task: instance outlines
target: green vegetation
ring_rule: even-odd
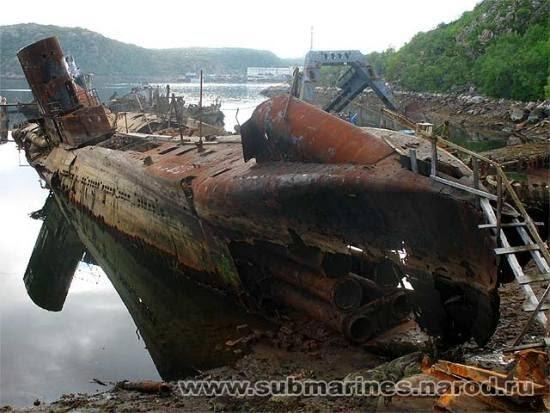
[[[464,13],[461,18],[449,24],[442,24],[432,31],[417,34],[405,45],[397,51],[391,49],[381,53],[376,52],[369,55],[371,63],[386,78],[409,90],[439,92],[457,92],[466,90],[473,86],[481,93],[491,96],[523,100],[532,100],[550,98],[550,77],[549,73],[550,55],[550,3],[543,0],[485,0],[472,11]]]
[[[0,26],[0,73],[4,76],[23,75],[16,54],[19,49],[37,40],[51,36],[57,36],[65,53],[73,55],[81,70],[99,75],[129,77],[169,77],[180,76],[187,72],[196,72],[203,68],[207,73],[226,74],[244,74],[247,66],[286,66],[287,62],[268,51],[238,48],[189,48],[167,49],[148,49],[110,39],[99,34],[82,28],[71,28],[33,24],[20,24],[8,26]]]

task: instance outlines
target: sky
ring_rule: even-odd
[[[399,48],[416,33],[432,29],[442,22],[449,22],[459,18],[464,11],[470,10],[481,0],[316,0],[280,0],[276,1],[222,0],[182,1],[156,0],[151,2],[99,0],[88,1],[60,0],[53,2],[41,0],[8,1],[3,7],[0,16],[0,25],[5,25],[31,22],[35,23],[82,27],[97,32],[114,39],[150,48],[197,47],[243,47],[269,50],[281,57],[301,57],[310,49],[311,30],[313,26],[313,48],[319,50],[344,49],[358,49],[365,53],[384,50],[389,47]]]

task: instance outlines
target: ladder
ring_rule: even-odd
[[[532,313],[521,331],[512,344],[512,348],[518,346],[535,319],[540,322],[543,327],[547,328],[548,324],[548,319],[544,311],[550,309],[550,301],[548,300],[550,293],[550,283],[539,299],[533,290],[532,285],[541,282],[546,282],[550,281],[550,268],[547,261],[542,255],[538,246],[533,240],[525,228],[525,222],[519,220],[516,216],[510,224],[501,224],[500,234],[498,236],[500,247],[495,249],[496,255],[504,255],[514,274],[516,281],[522,289],[527,300],[522,310]],[[497,216],[493,207],[487,198],[481,198],[480,203],[481,207],[489,225],[479,225],[481,229],[490,228],[496,232],[497,224]],[[526,275],[519,263],[515,253],[529,251],[539,273],[535,275]],[[505,229],[516,230],[519,234],[523,244],[519,246],[511,246],[505,233]]]
[[[488,224],[480,224],[478,229],[491,229],[496,235],[499,246],[493,250],[497,256],[505,256],[513,272],[516,281],[521,288],[526,298],[523,310],[530,313],[527,321],[510,347],[517,347],[536,319],[545,329],[545,345],[550,346],[548,318],[544,312],[550,308],[550,282],[540,297],[535,294],[532,286],[537,283],[550,281],[550,256],[548,248],[538,233],[536,226],[544,223],[535,223],[528,214],[508,179],[500,164],[468,150],[437,136],[432,136],[432,157],[430,177],[437,181],[475,194]],[[450,146],[473,157],[474,188],[442,178],[437,175],[437,144],[440,139],[446,146]],[[479,189],[479,160],[487,162],[496,169],[497,183],[497,196]],[[526,275],[518,261],[516,254],[529,251],[539,273],[535,275]],[[507,190],[516,207],[506,204],[507,208],[514,217],[511,223],[502,223],[502,212],[504,205],[504,195]],[[516,230],[523,244],[515,246],[511,245],[506,234],[506,230]],[[494,208],[489,201],[496,200],[497,204]]]
[[[396,113],[384,108],[382,111],[402,123],[415,130],[417,136],[430,140],[432,149],[430,178],[436,181],[471,193],[475,195],[485,217],[487,224],[477,225],[480,230],[490,229],[497,237],[498,246],[494,251],[496,255],[505,257],[513,272],[516,281],[522,290],[526,298],[523,310],[530,313],[527,321],[511,345],[512,348],[518,346],[536,319],[545,329],[545,346],[550,346],[550,328],[545,311],[550,309],[550,283],[538,298],[534,291],[533,285],[543,282],[550,282],[550,255],[548,248],[538,233],[536,227],[545,224],[533,222],[513,188],[500,164],[492,160],[460,146],[432,133],[432,125],[425,123],[414,123],[403,115]],[[442,144],[472,157],[473,181],[473,187],[443,178],[437,175],[438,144]],[[479,185],[479,161],[486,163],[496,170],[497,184],[497,196],[481,189]],[[517,258],[516,253],[529,252],[536,266],[538,273],[534,275],[526,275]],[[505,192],[509,194],[516,208],[507,203],[506,207],[514,217],[510,223],[502,223],[502,214]],[[523,244],[515,246],[511,245],[506,234],[506,230],[517,231]],[[415,155],[411,152],[411,166]],[[496,201],[496,208],[489,202]]]

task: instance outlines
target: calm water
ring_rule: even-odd
[[[232,131],[237,122],[242,124],[249,118],[256,106],[266,98],[260,95],[260,91],[273,84],[251,83],[240,84],[222,83],[205,83],[203,87],[203,103],[207,105],[214,102],[217,98],[221,99],[222,104],[221,108],[225,115],[225,130]],[[25,80],[0,80],[0,95],[7,97],[9,103],[33,101],[31,92]],[[115,83],[105,79],[99,78],[94,80],[94,86],[103,102],[108,102],[109,98],[116,92],[119,97],[129,92],[134,87],[140,83]],[[199,83],[170,83],[171,91],[180,96],[184,96],[187,103],[199,103]],[[21,121],[18,117],[9,118],[13,121]],[[163,89],[167,83],[158,84]]]
[[[222,365],[235,359],[233,353],[225,350],[225,341],[239,337],[236,325],[258,323],[229,300],[186,281],[185,277],[136,251],[132,246],[122,244],[97,224],[63,202],[56,202],[40,184],[37,173],[27,165],[23,153],[19,153],[13,142],[0,145],[0,279],[0,406],[7,404],[18,406],[30,405],[37,398],[44,401],[54,400],[64,393],[96,391],[102,387],[90,381],[95,378],[105,382],[127,379],[173,379],[190,375],[196,370]],[[206,103],[220,96],[226,116],[226,129],[232,129],[237,108],[241,108],[238,119],[242,124],[250,115],[254,107],[264,99],[258,94],[266,85],[206,84],[204,94]],[[0,93],[12,101],[31,101],[31,95],[23,82],[2,83]],[[198,101],[198,84],[171,84],[172,90],[185,95],[188,102]],[[125,94],[133,84],[95,84],[104,100],[116,90]],[[28,215],[38,210],[42,211],[38,220]]]

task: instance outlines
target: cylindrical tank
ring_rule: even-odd
[[[255,110],[250,120],[245,123],[241,129],[244,155],[245,160],[256,158],[257,162],[282,160],[289,161],[327,163],[347,163],[365,165],[372,165],[392,154],[394,150],[379,137],[369,133],[354,125],[301,100],[287,96],[282,95],[274,97],[259,105]]]

